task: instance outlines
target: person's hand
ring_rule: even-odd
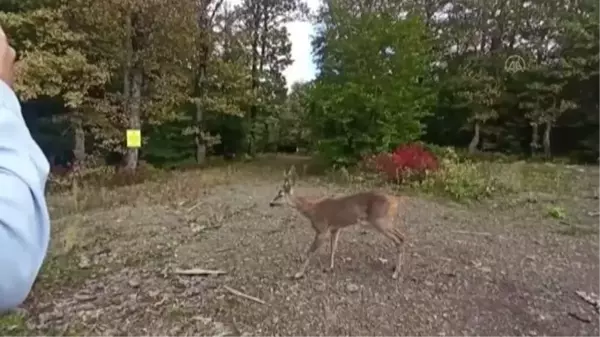
[[[8,40],[6,35],[0,25],[0,80],[4,81],[8,86],[12,87],[14,82],[15,77],[14,66],[15,62],[16,54],[15,50],[9,45]]]

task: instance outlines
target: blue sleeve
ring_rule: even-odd
[[[32,138],[23,118],[18,100],[11,88],[0,80],[0,312],[16,308],[24,301],[30,291],[40,269],[48,248],[50,229],[49,216],[44,194],[45,186],[49,170],[49,164],[44,154]]]

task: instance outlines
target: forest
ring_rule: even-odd
[[[244,0],[234,5],[224,0],[103,0],[2,0],[0,20],[19,56],[17,90],[28,126],[53,165],[91,167],[108,163],[135,171],[140,160],[157,167],[203,166],[214,157],[249,158],[268,152],[300,152],[314,154],[330,164],[350,166],[365,156],[392,150],[399,145],[418,141],[437,146],[464,148],[470,153],[500,153],[527,158],[565,157],[574,162],[598,162],[599,63],[598,2],[590,0],[531,1],[499,0],[491,1],[469,0],[444,1],[326,0],[314,12],[300,0]],[[317,31],[311,42],[318,73],[314,81],[287,84],[282,72],[294,62],[286,24],[295,20],[312,21]],[[141,129],[143,145],[139,149],[125,147],[126,129]]]

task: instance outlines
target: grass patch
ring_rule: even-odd
[[[57,336],[81,336],[81,334],[70,328],[65,331],[59,331],[52,329],[45,331],[37,331],[29,327],[27,323],[27,319],[25,315],[19,312],[8,312],[10,313],[0,314],[0,336],[34,336],[38,335]]]
[[[163,204],[172,202],[174,194],[180,199],[194,200],[201,197],[203,191],[215,186],[282,177],[283,171],[292,165],[296,166],[298,172],[303,175],[319,175],[325,171],[325,167],[309,157],[296,155],[288,155],[266,154],[249,161],[218,161],[213,166],[197,169],[186,168],[179,170],[159,170],[146,166],[139,173],[140,177],[128,179],[124,176],[116,174],[110,169],[92,169],[90,173],[80,174],[79,177],[64,178],[60,188],[55,186],[49,189],[48,203],[51,215],[55,219],[96,209],[108,209],[127,205],[134,206],[140,203],[156,203]]]
[[[565,219],[566,217],[566,212],[562,207],[556,206],[552,206],[548,208],[547,211],[548,216],[549,216],[555,219]]]
[[[23,336],[32,335],[26,324],[26,319],[24,315],[20,313],[14,313],[10,313],[0,314],[0,336]]]
[[[74,288],[78,286],[88,279],[94,274],[98,272],[93,270],[95,269],[81,267],[81,261],[79,256],[74,252],[70,254],[60,255],[52,255],[47,258],[43,266],[35,285],[36,288],[43,289],[43,292],[47,291],[56,285],[60,285],[62,287],[70,287]]]

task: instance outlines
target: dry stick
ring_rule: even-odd
[[[594,294],[588,294],[582,291],[576,291],[576,293],[581,299],[594,307],[599,314],[600,312],[600,299]]]
[[[263,300],[259,298],[245,294],[239,291],[224,285],[223,287],[228,291],[233,294],[247,299],[261,304],[265,304],[267,303]]]
[[[486,232],[478,232],[466,231],[460,230],[451,231],[454,232],[452,233],[463,234],[481,235],[486,236],[490,236],[493,234]]]
[[[187,213],[189,213],[195,209],[203,203],[198,202],[200,203],[197,203],[193,206],[189,208],[188,207]]]
[[[226,274],[226,271],[220,270],[211,270],[199,268],[195,268],[186,270],[181,269],[177,268],[179,269],[175,269],[174,273],[180,275],[219,275]]]
[[[587,317],[585,317],[575,312],[571,312],[573,311],[569,312],[568,311],[568,315],[582,322],[587,323],[591,323],[591,319]]]

